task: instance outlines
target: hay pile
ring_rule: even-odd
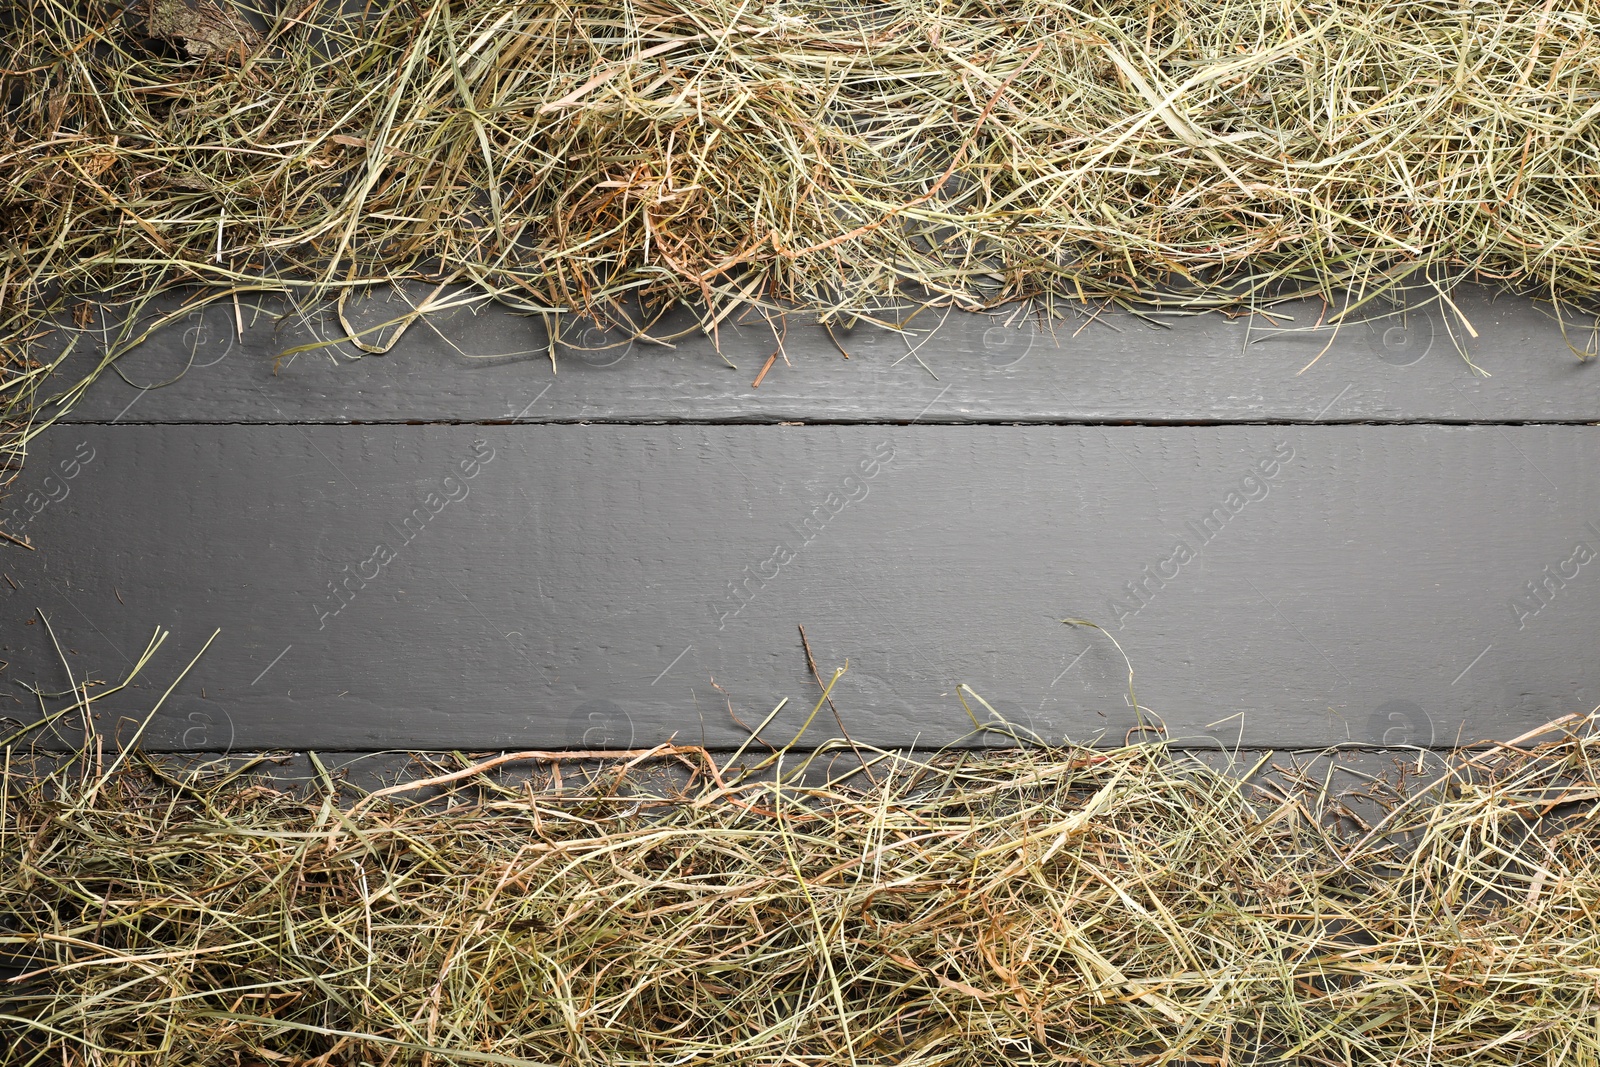
[[[1542,745],[1508,744],[1477,752],[1422,789],[1366,784],[1365,808],[1325,780],[1291,772],[1252,786],[1156,745],[1001,752],[929,760],[881,753],[846,781],[805,773],[801,754],[747,779],[699,748],[674,748],[517,782],[468,770],[425,804],[412,789],[356,801],[326,774],[307,798],[213,768],[185,774],[138,756],[107,772],[82,759],[52,769],[8,751],[0,878],[0,944],[26,972],[0,1016],[0,1064],[597,1064],[611,1065],[1040,1064],[1600,1064],[1600,746],[1591,721],[1570,717]]]
[[[1106,0],[648,0],[581,4],[546,0],[139,0],[0,0],[0,447],[0,460],[15,470],[40,409],[25,393],[69,335],[103,358],[65,400],[162,324],[208,301],[274,298],[280,312],[304,313],[376,284],[424,284],[429,309],[491,301],[543,317],[556,337],[563,314],[642,332],[681,302],[710,334],[734,312],[805,313],[848,325],[904,298],[979,310],[1034,297],[1048,313],[1084,300],[1179,312],[1254,307],[1299,294],[1328,301],[1320,326],[1360,319],[1378,293],[1441,300],[1464,277],[1581,301],[1600,288],[1600,10],[1592,0],[1190,0],[1181,4]],[[415,313],[349,330],[368,351],[383,351]],[[195,302],[173,315],[154,311],[163,294]]]
[[[1373,292],[1402,281],[1470,274],[1579,297],[1600,283],[1600,9],[1588,0],[1273,0],[1089,0],[637,0],[621,3],[479,0],[251,5],[250,0],[10,0],[0,5],[5,121],[0,128],[0,332],[14,338],[92,292],[135,303],[169,286],[199,286],[207,297],[268,287],[304,299],[394,278],[448,280],[518,309],[614,315],[688,300],[710,325],[735,306],[806,307],[845,319],[901,287],[974,308],[1041,294],[1193,308],[1237,305],[1287,292]]]

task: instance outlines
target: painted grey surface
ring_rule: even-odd
[[[805,625],[823,674],[850,660],[835,699],[852,734],[879,744],[947,744],[970,729],[954,688],[964,682],[1010,719],[1047,737],[1122,738],[1136,723],[1121,655],[1100,633],[1060,624],[1069,615],[1103,624],[1133,660],[1137,698],[1184,743],[1307,746],[1343,741],[1440,744],[1511,734],[1600,701],[1592,628],[1600,602],[1600,431],[1575,426],[1190,426],[1186,427],[781,426],[61,426],[41,438],[10,501],[10,526],[40,546],[35,553],[0,544],[0,623],[11,716],[32,712],[23,680],[60,690],[68,682],[32,612],[41,608],[63,640],[75,679],[117,677],[159,624],[172,635],[140,688],[108,699],[107,708],[136,719],[216,627],[223,632],[145,735],[154,747],[467,748],[640,745],[669,737],[729,747],[757,722],[785,695],[791,702],[764,736],[791,737],[817,699],[794,628]],[[838,733],[824,708],[807,739]]]
[[[783,329],[751,312],[719,325],[720,355],[707,337],[692,334],[665,348],[601,334],[591,323],[566,319],[553,373],[544,320],[494,308],[455,307],[411,326],[390,355],[361,357],[348,345],[281,357],[295,346],[344,335],[332,314],[286,315],[266,297],[241,303],[237,324],[231,302],[186,314],[127,356],[68,416],[71,421],[328,423],[551,421],[1067,422],[1126,421],[1600,421],[1600,369],[1574,352],[1596,350],[1595,319],[1567,312],[1564,325],[1547,304],[1464,289],[1455,301],[1476,337],[1437,303],[1401,313],[1384,304],[1371,304],[1370,319],[1334,331],[1316,326],[1325,313],[1320,301],[1280,307],[1271,316],[1163,318],[1156,324],[1113,310],[1096,315],[1071,307],[1058,320],[1012,308],[994,316],[926,309],[898,333],[863,323],[834,333],[796,319]],[[348,308],[356,330],[391,320],[410,307],[392,294]],[[87,331],[59,380],[86,368],[110,337]],[[659,324],[660,336],[692,328],[693,320],[682,313]],[[785,356],[751,387],[781,334]]]

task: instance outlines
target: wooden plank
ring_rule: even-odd
[[[1436,305],[1400,314],[1375,303],[1372,320],[1335,330],[1315,328],[1325,313],[1320,302],[1279,308],[1274,316],[1166,318],[1158,326],[1112,310],[1090,320],[1080,308],[1055,321],[1010,310],[995,316],[926,310],[899,333],[863,324],[833,333],[797,320],[780,330],[755,313],[732,317],[720,325],[721,356],[704,336],[683,337],[672,349],[632,342],[568,319],[553,374],[543,320],[492,309],[454,308],[408,330],[392,354],[354,359],[351,346],[278,358],[280,353],[316,339],[343,336],[335,318],[283,318],[241,305],[244,340],[238,340],[233,305],[221,304],[179,320],[119,363],[125,381],[110,377],[68,416],[78,422],[658,422],[691,421],[928,422],[1312,421],[1592,421],[1600,416],[1600,371],[1573,351],[1596,349],[1594,318],[1558,321],[1547,305],[1464,290],[1455,301],[1477,337]],[[391,320],[409,306],[393,299],[351,305],[355,328]],[[101,350],[91,332],[66,371],[81,371]],[[659,324],[660,335],[691,328],[694,321],[684,312]],[[752,389],[781,334],[784,354]]]
[[[1059,622],[1077,616],[1105,625],[1133,662],[1137,696],[1183,743],[1291,746],[1342,742],[1443,743],[1512,734],[1561,713],[1593,707],[1600,685],[1591,624],[1600,605],[1600,429],[1587,427],[1301,426],[1154,427],[810,426],[114,426],[61,427],[42,438],[10,502],[12,528],[34,539],[38,552],[0,545],[8,715],[32,714],[22,681],[62,690],[68,682],[32,612],[42,609],[67,648],[74,680],[120,675],[158,624],[173,634],[141,687],[108,700],[118,714],[139,718],[216,627],[222,634],[152,723],[146,739],[159,747],[632,746],[677,737],[728,747],[760,721],[784,695],[791,701],[764,736],[792,737],[817,699],[795,630],[805,625],[823,675],[850,660],[835,701],[853,735],[881,744],[956,742],[970,728],[955,687],[965,682],[1005,716],[1045,736],[1122,738],[1135,723],[1122,656],[1100,633]],[[825,707],[806,739],[838,733]]]

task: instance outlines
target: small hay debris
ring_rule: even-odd
[[[146,17],[145,30],[150,37],[182,46],[190,56],[198,58],[237,55],[242,59],[246,52],[260,41],[260,36],[250,24],[231,10],[222,8],[212,0],[144,0],[140,10]]]

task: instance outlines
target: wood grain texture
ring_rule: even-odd
[[[764,716],[782,696],[791,701],[763,737],[792,737],[817,698],[794,628],[805,625],[823,675],[850,661],[834,695],[852,734],[879,744],[950,744],[971,730],[955,686],[967,683],[1005,717],[1046,737],[1122,738],[1135,724],[1122,657],[1103,635],[1058,621],[1079,616],[1106,626],[1134,663],[1136,696],[1182,743],[1292,746],[1338,742],[1447,744],[1519,730],[1600,701],[1592,627],[1600,601],[1600,432],[1588,427],[1304,426],[1112,427],[856,426],[113,426],[59,427],[42,438],[7,506],[38,552],[0,545],[0,657],[9,661],[4,713],[25,719],[34,708],[19,682],[67,685],[33,610],[50,617],[77,679],[117,677],[159,624],[172,636],[141,688],[111,699],[117,714],[138,718],[216,627],[222,634],[150,727],[148,742],[165,748],[339,748],[640,745],[670,737],[730,746]],[[805,739],[838,734],[825,708]]]
[[[131,355],[68,416],[72,421],[137,423],[632,422],[1086,422],[1593,421],[1600,417],[1600,369],[1576,355],[1597,347],[1593,318],[1558,320],[1548,305],[1464,290],[1455,301],[1476,335],[1438,306],[1402,313],[1374,303],[1370,320],[1334,330],[1316,328],[1325,311],[1319,302],[1279,308],[1274,316],[1166,318],[1155,324],[1112,310],[1090,320],[1081,308],[1054,319],[1011,311],[995,316],[925,310],[900,333],[863,324],[833,334],[797,319],[783,328],[756,315],[734,316],[718,327],[721,355],[704,335],[681,338],[673,348],[634,343],[569,318],[553,371],[544,320],[493,309],[455,308],[409,328],[391,355],[362,357],[348,345],[279,358],[281,353],[312,341],[344,336],[335,317],[285,317],[241,305],[244,340],[237,339],[234,308],[226,302],[181,318]],[[391,320],[409,307],[393,295],[349,307],[355,329]],[[98,358],[101,336],[85,334],[60,380]],[[662,335],[693,326],[682,313],[659,324]],[[752,388],[781,335],[784,354]]]

